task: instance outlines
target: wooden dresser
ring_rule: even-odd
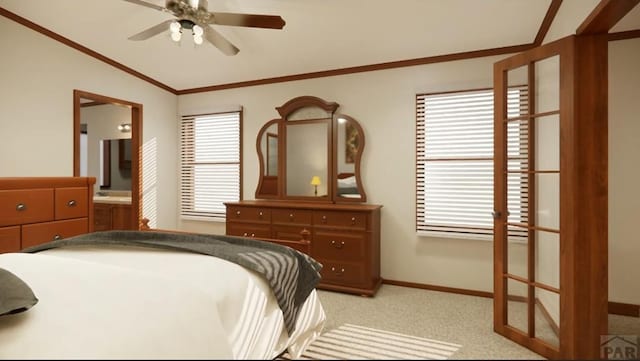
[[[255,201],[226,202],[226,235],[250,237],[285,245],[306,253],[324,265],[321,271],[322,279],[318,288],[347,292],[370,296],[375,294],[381,283],[380,270],[380,211],[382,206],[369,204],[344,204],[255,200]]]
[[[93,187],[96,179],[92,177],[25,177],[23,178],[0,178],[0,253],[17,252],[24,248],[54,240],[86,233],[93,231]]]

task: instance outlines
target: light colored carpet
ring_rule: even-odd
[[[418,337],[351,324],[345,324],[324,333],[313,342],[305,351],[300,359],[319,360],[411,360],[419,359],[430,360],[443,360],[447,359],[460,348],[461,345]],[[284,354],[282,359],[288,360],[290,355]]]
[[[418,337],[444,341],[462,345],[449,359],[497,359],[522,360],[544,359],[543,357],[493,332],[493,299],[487,298],[410,288],[383,284],[375,297],[366,297],[322,290],[317,292],[327,315],[325,330],[331,330],[345,324],[353,324]],[[640,335],[640,318],[610,315],[608,334],[627,335]]]

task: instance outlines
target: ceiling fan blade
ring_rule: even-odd
[[[210,23],[220,25],[265,28],[278,29],[282,29],[286,23],[280,16],[270,15],[241,14],[237,13],[232,13],[212,12],[213,17]]]
[[[150,8],[160,11],[169,12],[165,7],[162,7],[145,1],[139,0],[122,0],[124,1],[139,5]]]
[[[236,47],[219,33],[209,26],[203,26],[204,31],[204,35],[207,40],[208,41],[215,46],[225,54],[228,55],[236,55],[240,50]]]
[[[170,25],[174,20],[167,20],[160,23],[132,36],[127,39],[137,41],[141,40],[145,40],[162,32],[168,30]]]

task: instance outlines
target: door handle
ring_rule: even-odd
[[[502,216],[502,212],[493,210],[495,211],[490,212],[492,213],[491,214],[494,219],[498,219]],[[508,211],[506,213],[508,217],[510,214],[510,212]]]

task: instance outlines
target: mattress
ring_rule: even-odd
[[[40,302],[27,312],[0,317],[0,359],[31,358],[62,358],[67,359],[100,358],[183,359],[187,358],[248,359],[273,359],[286,350],[295,358],[321,333],[325,322],[325,313],[314,289],[305,301],[297,318],[295,330],[289,335],[285,328],[282,313],[268,284],[258,274],[219,258],[187,252],[119,246],[84,246],[52,249],[33,254],[9,253],[0,255],[0,266],[14,273],[30,286]]]

